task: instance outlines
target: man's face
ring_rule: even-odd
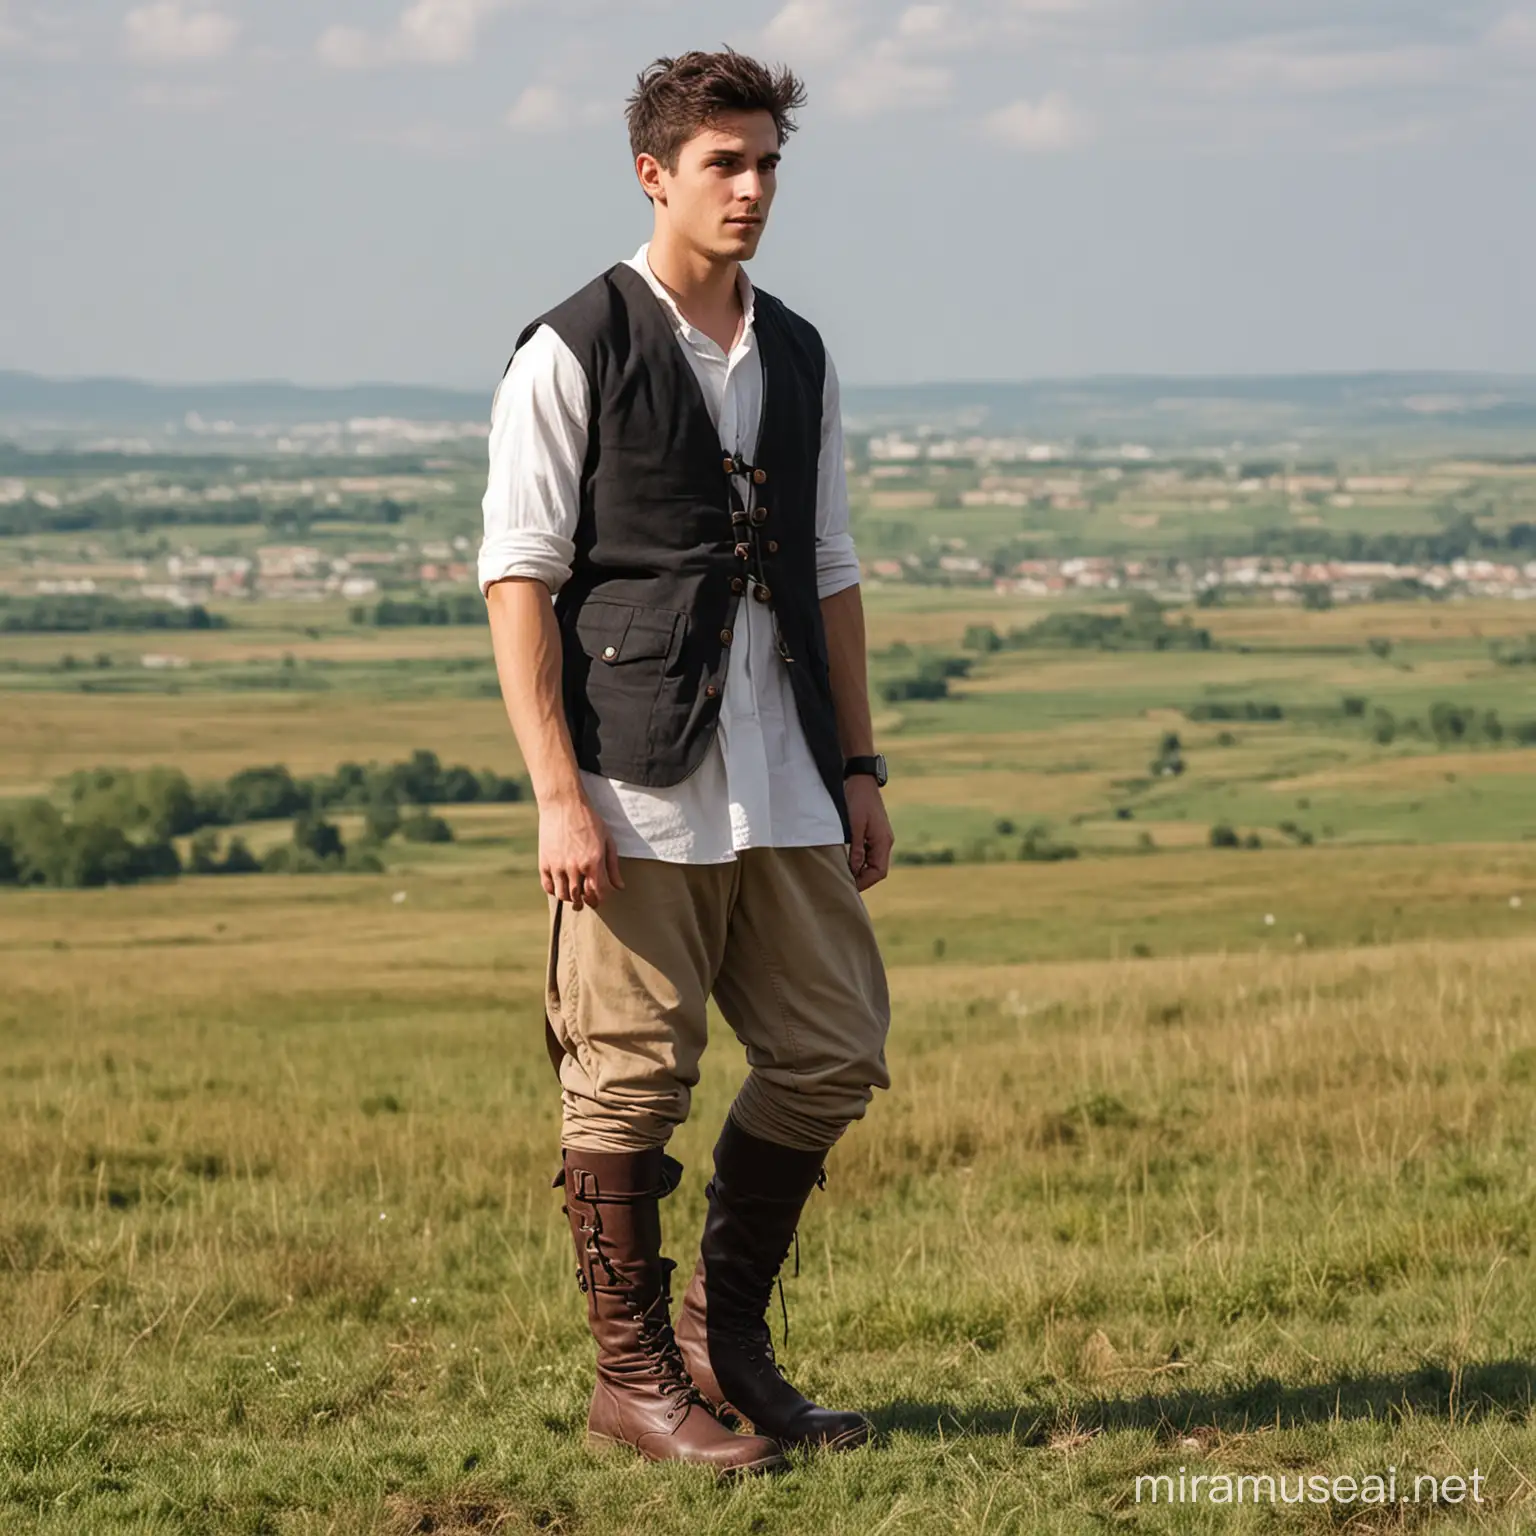
[[[749,260],[756,252],[774,196],[780,152],[774,117],[765,110],[727,115],[699,132],[681,148],[675,173],[648,156],[641,156],[637,168],[646,191],[665,209],[665,216],[677,235],[696,251],[721,259]]]

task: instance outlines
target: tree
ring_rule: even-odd
[[[305,812],[294,819],[292,845],[323,862],[341,859],[345,853],[345,845],[338,828],[318,814]]]
[[[197,796],[187,776],[179,770],[156,766],[135,775],[135,792],[144,825],[160,840],[187,834],[199,827]]]
[[[479,798],[479,782],[475,773],[466,767],[460,765],[449,768],[441,777],[441,802],[453,804],[473,802]]]
[[[239,875],[257,873],[261,868],[259,861],[254,856],[243,838],[237,836],[230,838],[219,873]]]
[[[400,765],[398,779],[404,799],[419,806],[443,802],[441,762],[435,752],[417,748],[407,763]]]
[[[486,769],[479,774],[479,800],[485,803],[510,803],[520,801],[523,797],[523,785],[515,778],[499,775],[493,770]]]
[[[90,887],[130,883],[136,876],[134,847],[121,828],[102,822],[90,822],[66,830],[64,856],[54,883],[66,887]]]
[[[1462,741],[1467,736],[1471,722],[1470,713],[1444,701],[1432,705],[1429,718],[1430,728],[1438,744],[1445,746]]]
[[[1182,755],[1182,747],[1179,735],[1174,732],[1166,732],[1161,739],[1157,756],[1150,765],[1151,772],[1157,776],[1179,776],[1185,771],[1185,765]]]
[[[403,820],[400,826],[400,834],[406,841],[425,843],[446,843],[455,840],[452,828],[443,818],[422,810]]]
[[[10,822],[11,857],[16,870],[16,882],[22,885],[62,886],[69,859],[69,841],[68,828],[62,816],[50,802],[39,798],[24,802],[12,815]]]
[[[308,800],[285,765],[274,765],[244,770],[233,775],[227,783],[224,795],[224,818],[231,823],[288,818],[308,808]]]
[[[190,846],[188,867],[191,873],[199,875],[209,875],[222,872],[218,857],[218,834],[213,828],[207,828],[198,832],[193,838]]]
[[[369,803],[365,816],[365,834],[370,841],[378,843],[387,842],[401,827],[401,816],[398,806],[393,799],[381,797]]]

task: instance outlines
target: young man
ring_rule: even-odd
[[[880,795],[885,763],[873,753],[858,567],[849,533],[837,380],[815,328],[745,279],[773,202],[778,162],[804,92],[795,78],[730,51],[658,60],[641,75],[627,110],[636,173],[654,212],[651,242],[524,329],[494,404],[480,577],[504,698],[539,804],[541,878],[551,903],[546,1035],[563,1090],[562,1184],[599,1363],[588,1433],[658,1459],[684,1459],[731,1471],[778,1466],[784,1445],[853,1446],[869,1436],[866,1419],[809,1403],[778,1370],[763,1313],[827,1151],[888,1079],[883,1051],[890,1012],[884,972],[860,892],[886,876],[893,839]],[[700,1257],[673,1334],[657,1204],[682,1172],[663,1150],[697,1082],[711,993],[745,1047],[750,1070],[717,1141]]]

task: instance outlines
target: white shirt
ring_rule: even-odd
[[[739,602],[717,730],[701,765],[679,785],[653,789],[581,771],[586,793],[614,837],[620,855],[684,863],[727,863],[746,847],[842,844],[842,822],[805,741],[784,661],[776,653],[769,607],[749,600]],[[494,399],[478,578],[482,591],[506,576],[536,577],[556,593],[572,573],[590,397],[584,367],[556,332],[545,324],[518,349]],[[753,288],[738,268],[745,323],[730,353],[686,321],[648,264],[647,244],[629,262],[661,300],[705,398],[723,450],[753,461],[762,411],[762,370],[755,337]],[[850,533],[838,380],[827,358],[815,511],[818,599],[858,582],[858,562]]]

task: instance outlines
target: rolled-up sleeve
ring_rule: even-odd
[[[564,341],[548,326],[541,326],[516,353],[493,401],[487,486],[482,503],[484,534],[476,565],[482,594],[495,582],[511,577],[537,578],[557,592],[570,575],[580,506],[580,478],[587,445],[589,391],[584,369]]]
[[[860,570],[850,526],[839,381],[830,354],[826,362],[817,489],[816,524],[816,555],[819,598],[823,599],[859,582]]]

